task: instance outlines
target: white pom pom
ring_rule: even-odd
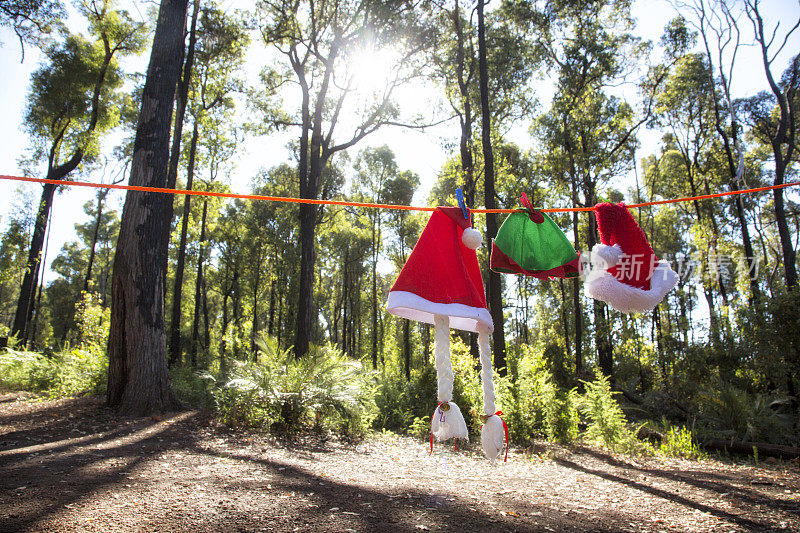
[[[475,250],[481,245],[482,240],[482,236],[480,232],[472,228],[466,228],[463,232],[462,237],[462,241],[464,245],[468,248]]]
[[[612,246],[598,244],[594,246],[591,252],[591,262],[597,269],[604,270],[616,266],[620,261],[624,254],[624,253],[618,243]]]

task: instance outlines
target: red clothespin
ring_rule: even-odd
[[[521,196],[520,200],[523,206],[528,210],[529,214],[529,218],[535,223],[540,224],[544,222],[544,217],[542,213],[538,210],[534,209],[530,201],[524,191]]]

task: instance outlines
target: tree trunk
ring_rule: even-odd
[[[468,206],[473,206],[475,201],[475,192],[476,186],[474,176],[474,167],[472,153],[472,117],[471,102],[469,92],[469,86],[472,76],[472,70],[467,68],[465,57],[464,34],[461,24],[461,12],[458,0],[455,0],[453,15],[454,26],[456,31],[457,43],[457,80],[461,101],[464,107],[463,113],[460,117],[461,134],[460,139],[460,152],[461,168],[464,175],[464,188],[465,200]]]
[[[180,151],[185,113],[188,101],[188,94],[191,82],[196,43],[196,27],[201,0],[194,0],[188,47],[186,49],[186,57],[180,81],[178,85],[176,97],[176,110],[167,182],[167,188],[175,188],[177,181],[177,176],[180,157]]]
[[[571,347],[569,329],[569,324],[567,311],[568,305],[564,285],[564,280],[560,278],[559,283],[561,295],[561,304],[562,318],[565,340],[565,356],[568,358],[571,352]]]
[[[202,281],[201,293],[202,299],[203,320],[204,328],[204,337],[203,348],[206,353],[209,352],[211,340],[210,327],[208,303],[208,294],[206,281],[206,277],[204,274]]]
[[[199,331],[202,300],[202,288],[204,273],[203,275],[202,247],[198,259],[196,279],[195,280],[195,294],[193,319],[191,336],[190,355],[190,362],[192,369],[198,369],[198,364],[197,356],[200,342],[200,336]]]
[[[342,331],[342,349],[345,354],[349,354],[349,343],[348,330],[349,326],[348,322],[349,318],[349,298],[350,294],[349,285],[349,248],[345,248],[345,252],[343,264],[343,273],[342,292],[343,308]]]
[[[378,314],[377,281],[377,262],[378,258],[377,247],[378,245],[376,236],[377,230],[376,228],[377,222],[373,220],[372,231],[372,281],[371,287],[372,299],[372,306],[372,327],[371,346],[373,370],[377,370],[378,342]]]
[[[255,269],[254,275],[253,298],[253,312],[251,328],[251,350],[253,353],[253,360],[257,362],[256,338],[258,323],[258,309],[259,293],[261,274],[262,253],[260,243],[258,246]]]
[[[797,285],[796,256],[791,234],[786,218],[783,189],[774,189],[773,193],[776,221],[778,228],[783,258],[786,286],[791,289]],[[779,149],[774,149],[776,161],[776,170],[774,180],[774,185],[782,185],[784,181],[786,166],[780,158],[782,155]]]
[[[234,268],[232,284],[232,303],[233,307],[232,311],[233,325],[235,333],[234,336],[233,354],[237,359],[240,358],[241,329],[241,309],[240,272],[238,262]]]
[[[167,188],[176,188],[183,128],[188,99],[188,94],[191,82],[196,43],[196,27],[201,1],[194,0],[191,26],[189,34],[189,43],[185,50],[181,48],[182,75],[178,83],[176,95],[176,110],[173,135],[167,177]],[[169,340],[169,366],[179,363],[182,355],[180,344],[180,329],[175,330],[172,321]],[[174,199],[168,203],[167,214],[168,223],[165,228],[164,242],[169,246],[170,233],[174,207]],[[163,255],[165,277],[168,269],[168,254]],[[177,333],[177,353],[174,343]],[[191,180],[186,188],[191,190]],[[173,320],[176,307],[173,304]],[[186,202],[191,197],[185,196]],[[168,285],[164,279],[164,286]]]
[[[282,342],[281,344],[282,336],[281,336],[283,329],[282,321],[283,319],[283,311],[284,299],[279,297],[278,301],[277,322],[278,322],[276,338],[276,343],[279,350],[282,346]]]
[[[595,321],[595,340],[598,353],[598,363],[603,374],[613,380],[613,348],[610,341],[609,321],[606,315],[606,305],[602,302],[596,299],[593,304],[593,309]]]
[[[169,384],[167,368],[164,323],[164,255],[167,250],[164,225],[169,223],[167,216],[171,197],[160,193],[131,192],[126,195],[113,271],[111,322],[108,350],[109,359],[107,404],[124,414],[145,415],[167,411],[179,407]],[[179,75],[188,0],[162,0],[157,22],[134,145],[130,179],[130,185],[161,187],[166,185],[170,128],[176,86]]]
[[[33,314],[35,297],[42,252],[44,243],[48,220],[56,187],[55,185],[44,184],[42,194],[32,236],[25,272],[18,299],[17,307],[11,332],[11,336],[15,336],[19,339],[26,338],[27,329]]]
[[[191,195],[185,195],[184,200],[182,221],[180,238],[173,290],[172,308],[170,328],[169,355],[169,366],[181,364],[182,354],[182,349],[180,332],[181,324],[182,291],[185,268],[185,263],[188,227],[191,210]],[[195,120],[192,136],[190,143],[187,171],[187,179],[186,190],[192,190],[195,165],[196,149],[199,133],[198,122]],[[165,238],[169,240],[169,234]]]
[[[302,203],[299,208],[300,216],[300,245],[301,251],[298,296],[297,327],[295,350],[295,357],[303,357],[309,352],[311,334],[313,327],[313,292],[314,270],[314,248],[316,217],[317,206]]]
[[[405,368],[405,372],[406,380],[410,382],[411,374],[411,350],[410,327],[410,320],[403,320],[403,348]]]
[[[83,291],[88,292],[96,253],[96,247],[99,234],[99,229],[103,212],[103,204],[108,190],[98,192],[97,203],[96,216],[90,248],[90,253],[85,277],[83,287]]]
[[[31,334],[23,339],[27,346],[28,340],[35,345],[36,334],[40,316],[41,308],[41,300],[44,282],[44,271],[43,268],[38,286],[38,293],[35,306],[36,310],[36,313],[32,322]],[[48,221],[45,241],[42,256],[42,263],[46,263],[47,250],[49,246],[50,228],[50,221]],[[64,338],[61,340],[64,341],[69,330],[65,327]]]
[[[270,300],[268,316],[268,335],[270,336],[274,335],[274,328],[275,302],[276,291],[275,290],[275,279],[272,279],[270,285]]]
[[[296,357],[306,356],[309,348],[312,325],[313,288],[315,220],[316,216],[316,206],[311,204],[301,204],[298,209],[299,215],[299,241],[301,255],[300,259],[298,296],[296,326],[296,335],[294,351]],[[309,135],[311,131],[310,100],[309,89],[303,73],[296,66],[302,91],[302,101],[301,105],[302,125],[298,158],[298,173],[300,194],[302,198],[316,199],[316,188],[312,186],[309,168]],[[319,149],[320,145],[312,142],[312,149]]]
[[[229,289],[226,285],[223,292],[222,313],[221,340],[220,341],[220,373],[223,377],[227,375],[227,362],[226,353],[227,349],[226,332],[229,320],[228,315],[228,307]]]
[[[482,142],[484,161],[484,181],[485,187],[484,196],[485,208],[490,209],[496,208],[494,174],[494,163],[491,142],[491,123],[489,106],[488,83],[488,72],[484,17],[484,0],[478,0],[478,38],[479,72],[482,127]],[[488,306],[494,324],[493,339],[493,348],[494,364],[501,376],[506,376],[506,346],[504,332],[502,298],[502,281],[499,274],[488,269],[486,275],[488,282]],[[498,227],[496,214],[486,213],[486,236],[485,240],[489,253],[491,250],[491,244],[497,233]]]

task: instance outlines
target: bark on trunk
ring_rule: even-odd
[[[491,142],[491,123],[489,107],[488,82],[488,72],[484,17],[484,2],[480,0],[478,4],[478,33],[479,77],[482,124],[482,142],[484,161],[484,178],[485,188],[484,201],[487,209],[496,209],[494,175],[494,163]],[[488,280],[487,295],[489,310],[494,324],[493,339],[493,348],[494,364],[501,376],[506,376],[506,346],[504,332],[502,298],[502,281],[499,274],[488,269],[486,276]],[[496,236],[498,227],[496,214],[488,213],[486,217],[486,232],[485,241],[490,253],[491,242]]]
[[[275,303],[275,298],[276,294],[275,287],[275,279],[272,279],[270,286],[270,300],[268,316],[268,335],[271,336],[274,334],[274,325]]]
[[[93,266],[96,254],[96,247],[99,234],[99,229],[103,212],[103,204],[107,191],[101,191],[98,195],[97,201],[96,216],[90,248],[90,253],[88,261],[86,273],[83,286],[83,291],[88,292],[92,274]]]
[[[189,43],[185,51],[185,63],[184,60],[184,50],[181,49],[182,75],[177,87],[176,98],[176,106],[173,135],[167,177],[167,188],[176,188],[183,128],[193,67],[196,43],[196,26],[201,0],[194,0],[191,27],[189,34]],[[165,228],[164,242],[168,245],[174,208],[174,201],[170,201],[168,205],[167,216],[169,222]],[[176,332],[171,329],[169,344],[169,365],[172,366],[176,355],[173,351],[173,336]],[[165,254],[163,259],[165,264],[164,268],[165,276],[168,269],[168,254]],[[178,363],[182,354],[177,352]],[[191,189],[191,185],[187,185],[187,189]],[[191,197],[185,196],[186,201]],[[163,285],[167,285],[165,280]],[[178,336],[180,332],[178,328]]]
[[[568,304],[566,297],[566,292],[564,286],[564,280],[560,278],[559,283],[561,295],[561,302],[562,320],[565,339],[565,357],[568,358],[571,352],[571,347],[568,316],[567,312]],[[576,370],[576,376],[577,374],[577,368]]]
[[[167,250],[164,225],[169,223],[167,216],[171,196],[156,193],[130,192],[126,195],[113,271],[111,322],[108,351],[109,359],[107,404],[124,414],[145,415],[167,411],[179,407],[170,387],[167,369],[164,323],[164,255]],[[188,0],[163,0],[160,7],[144,90],[131,167],[130,184],[154,187],[165,187],[168,164],[170,127],[176,86],[179,75]]]
[[[785,210],[783,189],[775,189],[773,192],[776,220],[778,227],[783,257],[784,268],[786,287],[791,288],[797,286],[796,255],[791,235],[786,218]],[[774,181],[774,185],[780,185],[784,183],[785,167],[781,161],[777,161]],[[780,156],[780,152],[776,152],[776,157]]]
[[[317,206],[302,203],[300,207],[300,245],[301,251],[298,296],[297,328],[295,350],[296,357],[303,357],[309,352],[311,333],[313,326],[313,292],[314,270],[314,248],[316,217]]]
[[[258,324],[258,310],[259,292],[261,276],[261,265],[262,259],[260,245],[257,254],[254,276],[253,295],[253,311],[251,329],[251,350],[253,354],[253,360],[256,361],[258,356],[256,346],[256,339]]]
[[[378,350],[378,309],[377,286],[377,262],[378,258],[377,247],[377,233],[376,222],[373,222],[372,231],[372,282],[371,286],[372,300],[372,327],[371,346],[373,370],[377,370]]]
[[[403,320],[403,347],[405,368],[405,372],[406,380],[410,382],[411,374],[411,351],[410,328],[410,320]]]
[[[182,221],[180,238],[173,290],[172,309],[170,327],[169,354],[169,367],[182,363],[182,346],[180,333],[181,321],[182,292],[185,269],[185,263],[188,228],[191,209],[191,195],[185,195],[184,200]],[[196,149],[199,133],[198,124],[195,120],[190,146],[188,161],[186,190],[192,190],[195,164]],[[168,235],[164,238],[169,239]]]
[[[192,368],[197,368],[197,358],[199,339],[199,328],[202,298],[202,289],[204,278],[204,251],[208,200],[204,197],[201,224],[201,232],[199,242],[199,246],[197,264],[197,273],[195,281],[195,304],[194,308],[190,356]]]
[[[42,252],[43,248],[49,215],[51,209],[56,186],[49,184],[44,184],[35,223],[24,276],[20,290],[16,312],[10,336],[15,336],[19,339],[25,339],[26,331],[33,314],[35,297]]]

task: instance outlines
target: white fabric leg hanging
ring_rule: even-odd
[[[449,317],[436,314],[434,318],[435,365],[437,376],[438,399],[439,403],[432,417],[431,428],[432,435],[440,442],[453,438],[459,438],[468,439],[468,430],[462,414],[459,408],[452,400],[453,384],[454,378],[451,361],[450,346]]]
[[[485,420],[481,432],[481,443],[486,456],[494,463],[503,451],[506,440],[506,431],[502,419],[497,414],[493,380],[492,359],[490,354],[489,337],[488,327],[479,324],[478,331],[478,345],[481,364],[481,378],[484,401],[484,416]]]

